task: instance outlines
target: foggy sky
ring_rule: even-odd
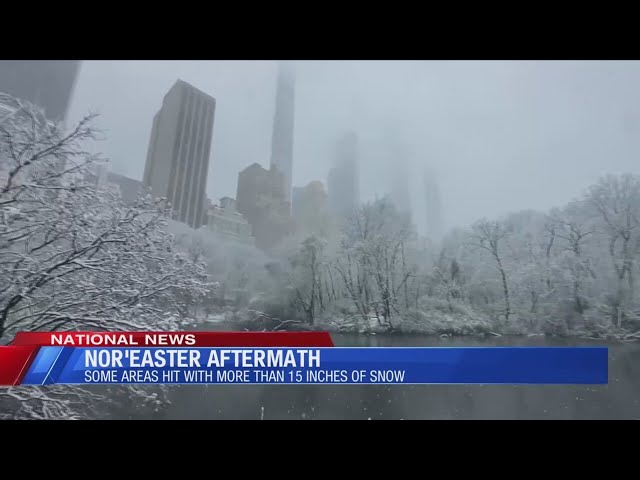
[[[424,229],[425,208],[422,181],[424,168],[432,168],[439,178],[446,228],[466,225],[483,216],[491,217],[526,208],[545,209],[568,202],[604,173],[640,172],[640,62],[418,61],[297,61],[296,106],[293,184],[298,187],[318,178],[325,186],[337,138],[344,130],[355,130],[359,137],[361,195],[365,200],[391,192],[396,167],[402,163],[408,170],[414,221]],[[152,120],[169,88],[179,78],[215,97],[217,101],[207,192],[212,199],[236,195],[237,172],[256,161],[268,168],[275,97],[276,63],[267,61],[84,61],[69,115],[75,121],[90,110],[98,113],[106,138],[97,148],[111,159],[111,170],[138,179],[142,179]]]

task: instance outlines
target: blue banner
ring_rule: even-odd
[[[456,348],[452,347],[396,348],[191,348],[184,347],[152,348],[119,348],[41,347],[21,383],[33,385],[64,384],[383,384],[606,384],[608,380],[608,349],[603,347],[534,347]]]

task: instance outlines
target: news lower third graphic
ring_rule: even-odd
[[[70,332],[58,333],[19,333],[10,345],[0,347],[0,385],[111,384],[386,384],[606,384],[608,380],[608,349],[604,347],[412,347],[407,348],[335,347],[329,334],[325,332],[140,332],[125,333],[105,332]]]

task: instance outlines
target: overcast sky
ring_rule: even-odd
[[[297,61],[296,108],[293,182],[297,186],[319,178],[325,185],[336,139],[346,129],[356,130],[360,141],[361,192],[364,200],[393,190],[392,182],[404,168],[408,175],[415,222],[422,228],[425,208],[422,176],[426,166],[438,173],[446,226],[466,225],[483,216],[495,217],[522,208],[546,209],[569,201],[604,173],[640,172],[640,62],[404,61]],[[113,171],[141,180],[153,116],[160,107],[165,93],[179,77],[216,98],[217,104],[207,192],[210,197],[235,196],[237,172],[255,161],[268,167],[275,97],[276,62],[261,61],[85,61],[82,66],[70,114],[72,120],[91,110],[101,114],[100,125],[107,134],[99,149],[111,159]]]

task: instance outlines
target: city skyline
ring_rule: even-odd
[[[350,61],[296,61],[296,75],[286,76],[284,63],[269,61],[82,61],[80,88],[74,90],[78,62],[0,62],[0,387],[0,420],[184,420],[468,420],[635,419],[640,413],[640,382],[636,365],[640,344],[640,62],[513,61]]]
[[[326,179],[331,163],[333,144],[340,131],[351,127],[359,134],[361,150],[361,200],[366,201],[389,192],[387,146],[393,136],[408,146],[413,214],[424,232],[425,212],[422,173],[427,164],[437,172],[443,203],[446,207],[446,229],[469,225],[482,216],[497,217],[519,209],[545,210],[575,198],[604,172],[603,161],[614,171],[638,172],[640,95],[635,86],[640,79],[639,62],[434,61],[428,62],[384,61],[296,61],[296,127],[294,185],[304,185],[315,179]],[[254,161],[268,167],[273,125],[277,67],[275,61],[84,61],[71,110],[73,121],[90,111],[100,112],[99,124],[105,131],[105,140],[95,147],[111,159],[112,171],[141,179],[151,121],[161,96],[179,76],[219,98],[211,168],[207,191],[211,199],[235,195],[236,173]]]

